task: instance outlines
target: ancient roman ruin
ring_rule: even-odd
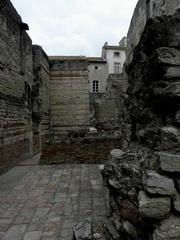
[[[107,94],[94,97],[89,93],[89,82],[88,69],[92,63],[104,64],[103,59],[89,59],[85,57],[78,57],[48,56],[40,46],[32,45],[32,41],[28,35],[28,25],[24,23],[9,0],[0,0],[0,134],[0,173],[4,173],[24,160],[32,157],[41,155],[40,164],[85,163],[92,164],[103,164],[102,171],[103,183],[109,191],[109,197],[110,211],[106,215],[104,223],[94,222],[90,219],[79,219],[80,223],[74,226],[74,237],[78,240],[88,239],[131,240],[180,240],[180,235],[180,4],[179,0],[139,0],[133,14],[127,37],[126,61],[121,74],[109,75],[107,81]],[[64,171],[64,185],[68,177],[68,167]],[[59,165],[48,166],[52,174]],[[9,232],[2,239],[14,239]],[[92,174],[84,167],[84,175]],[[37,238],[32,239],[64,239],[62,238]],[[73,182],[72,193],[75,187],[77,182]],[[78,174],[78,166],[74,171]],[[75,174],[71,172],[72,176],[76,179]],[[53,176],[57,179],[58,175]],[[94,169],[94,173],[98,172]]]

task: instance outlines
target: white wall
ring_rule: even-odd
[[[106,50],[106,59],[108,63],[108,68],[109,74],[115,73],[114,70],[114,63],[120,63],[120,68],[121,72],[120,72],[121,74],[124,63],[126,59],[126,55],[125,50],[108,49],[107,49]],[[114,54],[114,52],[120,52],[120,56],[119,57],[115,57]]]

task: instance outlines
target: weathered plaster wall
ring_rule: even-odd
[[[33,145],[32,147],[33,137],[31,115],[31,108],[30,93],[32,88],[33,78],[33,69],[32,46],[31,40],[25,30],[27,26],[23,24],[20,17],[9,1],[2,0],[0,3],[0,30],[1,34],[0,41],[0,124],[0,172],[1,172],[14,165],[21,159],[32,155],[33,151]]]
[[[134,11],[134,12],[128,32],[127,37],[127,62],[129,62],[132,60],[132,56],[134,47],[136,47],[140,39],[142,33],[146,24],[147,20],[152,17],[164,15],[162,14],[171,15],[175,12],[175,11],[180,5],[180,4],[179,0],[165,0],[167,1],[161,0],[146,0],[148,1],[143,0],[139,0]]]
[[[106,55],[106,59],[108,63],[108,73],[110,74],[114,74],[115,72],[114,64],[116,63],[120,63],[120,72],[118,73],[122,73],[124,62],[125,64],[126,56],[126,48],[124,47],[117,46],[116,48],[116,46],[111,48],[111,46],[107,46],[106,48],[105,46]],[[120,56],[118,57],[114,56],[114,52],[119,52],[120,54]]]
[[[51,125],[51,132],[53,141],[60,141],[63,135],[67,135],[69,131],[75,130],[79,131],[83,129],[85,130],[89,125],[90,112],[89,109],[89,94],[88,71],[88,63],[86,57],[59,57],[55,58],[51,57],[50,60],[50,97]]]
[[[105,93],[106,91],[107,82],[108,74],[108,68],[107,61],[106,63],[105,61],[101,63],[97,62],[89,62],[88,66],[89,74],[89,90],[91,94],[93,91],[93,82],[94,80],[98,80],[99,85],[98,90],[99,93]],[[96,71],[95,66],[99,67],[98,68]]]

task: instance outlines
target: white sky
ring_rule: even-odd
[[[41,45],[48,55],[76,55],[97,56],[101,56],[101,49],[106,40],[111,45],[117,45],[120,39],[127,34],[128,29],[130,22],[137,0],[11,0],[11,1],[18,12],[21,16],[24,22],[28,23],[30,29],[29,34],[35,44]]]

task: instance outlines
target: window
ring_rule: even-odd
[[[114,57],[120,57],[120,52],[114,52]]]
[[[114,63],[114,73],[119,74],[120,72],[120,63]]]
[[[98,90],[99,86],[98,80],[94,80],[93,83],[93,91],[94,93],[98,92],[99,88]]]
[[[96,70],[98,70],[98,66],[96,64],[95,69]]]

